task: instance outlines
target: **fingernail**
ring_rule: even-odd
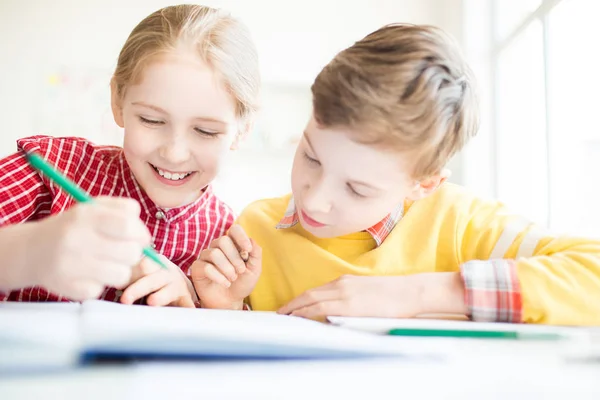
[[[241,257],[244,262],[247,262],[249,258],[249,253],[246,251],[241,251],[240,254]]]

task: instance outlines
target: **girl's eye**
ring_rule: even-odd
[[[199,128],[194,128],[195,131],[200,134],[206,136],[213,137],[219,135],[219,132],[215,131],[211,131]]]

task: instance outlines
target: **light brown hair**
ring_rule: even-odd
[[[140,80],[145,66],[157,57],[184,45],[194,51],[220,75],[227,89],[235,99],[237,116],[244,121],[249,119],[257,112],[260,83],[257,52],[248,30],[242,23],[224,11],[200,5],[177,5],[163,8],[153,13],[144,19],[133,29],[120,53],[112,81],[118,97],[122,97],[128,86],[136,83]]]
[[[400,24],[394,24],[382,27],[338,54],[319,74],[312,86],[314,116],[318,124],[325,127],[350,129],[355,139],[360,142],[411,153],[415,158],[412,175],[418,179],[438,173],[455,153],[460,150],[478,130],[478,114],[472,74],[465,62],[455,42],[441,30],[435,27]]]

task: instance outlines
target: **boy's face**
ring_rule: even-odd
[[[435,188],[425,187],[411,178],[409,172],[409,160],[399,152],[387,151],[353,141],[348,129],[335,129],[319,127],[312,117],[296,152],[292,173],[292,190],[300,221],[304,229],[316,236],[322,238],[335,237],[366,230],[380,221],[407,198],[416,199],[425,195]],[[437,187],[442,180],[441,176],[434,185]]]
[[[113,111],[117,124],[124,128],[124,153],[127,161],[138,182],[154,203],[163,208],[172,208],[186,205],[198,199],[207,185],[214,179],[228,150],[237,145],[238,131],[234,100],[223,87],[220,81],[209,66],[193,54],[173,53],[147,65],[144,70],[142,81],[138,84],[127,87],[124,98],[119,100],[113,90]]]

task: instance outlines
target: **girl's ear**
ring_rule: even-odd
[[[122,107],[121,99],[118,93],[116,82],[113,77],[110,84],[111,90],[111,107],[113,115],[115,122],[119,127],[124,128],[124,123]]]

